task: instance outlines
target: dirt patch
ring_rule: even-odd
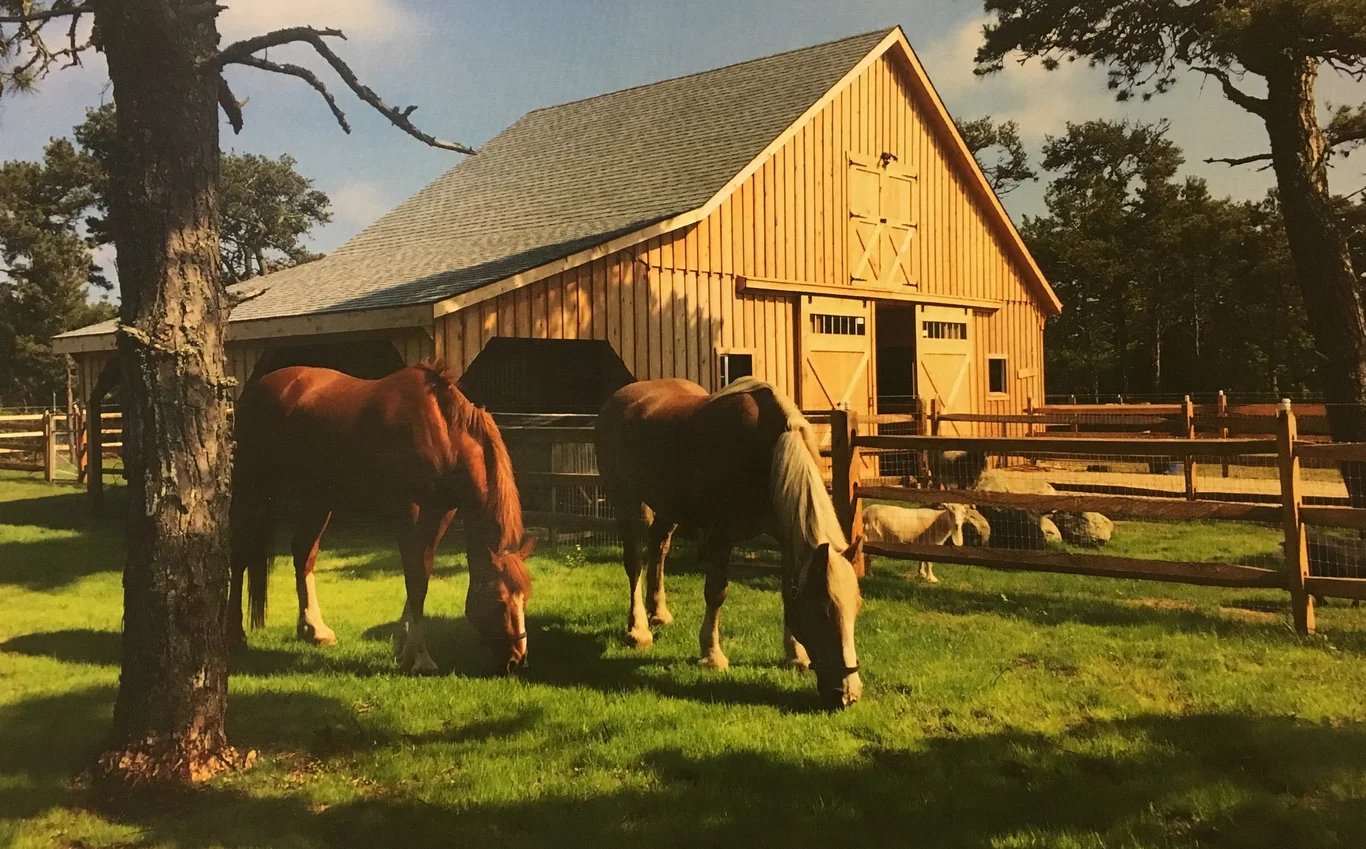
[[[1187,601],[1167,598],[1139,598],[1128,601],[1130,606],[1160,610],[1210,613],[1234,621],[1250,623],[1267,624],[1279,623],[1283,618],[1282,614],[1265,610],[1257,610],[1234,606],[1221,606],[1210,610]]]

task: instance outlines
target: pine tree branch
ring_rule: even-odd
[[[371,89],[363,84],[352,70],[324,41],[325,37],[346,38],[340,30],[309,27],[291,27],[240,41],[223,48],[210,64],[214,70],[221,71],[227,64],[241,64],[300,77],[322,93],[337,117],[341,120],[335,102],[326,93],[319,80],[316,84],[307,77],[288,69],[296,66],[263,67],[272,64],[251,55],[260,50],[289,43],[305,43],[311,46],[333,69],[356,95],[404,132],[430,146],[470,155],[477,153],[474,149],[459,143],[440,140],[418,128],[409,117],[416,107],[410,106],[399,109],[389,106]]]
[[[234,62],[242,65],[276,73],[295,76],[305,81],[320,94],[327,104],[339,125],[348,134],[352,131],[344,113],[331,93],[320,79],[309,69],[289,63],[276,63],[254,56],[247,56]]]
[[[235,133],[240,133],[244,125],[244,119],[242,111],[242,102],[237,100],[225,78],[220,75],[217,84],[217,95],[219,104],[228,119],[230,125]]]
[[[88,2],[73,6],[60,6],[49,9],[25,13],[18,15],[0,15],[0,24],[22,24],[46,22],[61,17],[72,15],[77,16],[94,11],[92,7]]]
[[[1248,94],[1237,87],[1227,72],[1221,69],[1207,66],[1198,66],[1193,69],[1216,79],[1220,84],[1226,98],[1247,111],[1265,119],[1268,107],[1267,101]]]
[[[1228,158],[1218,157],[1205,159],[1204,162],[1208,164],[1226,164],[1231,167],[1235,167],[1248,164],[1255,162],[1270,162],[1272,159],[1272,154],[1268,153],[1240,157]],[[1271,166],[1269,164],[1258,170],[1265,170]]]

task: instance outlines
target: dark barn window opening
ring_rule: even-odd
[[[407,364],[389,339],[374,338],[338,342],[308,343],[271,348],[260,357],[251,374],[251,381],[282,368],[293,366],[307,366],[329,368],[362,379],[378,379],[401,369]]]

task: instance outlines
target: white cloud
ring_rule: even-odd
[[[309,241],[314,250],[330,252],[379,218],[395,206],[402,199],[386,189],[386,184],[379,180],[351,180],[328,192],[332,205],[333,221],[310,234]]]
[[[920,54],[927,71],[955,117],[968,119],[987,114],[998,120],[1016,120],[1025,139],[1039,140],[1046,134],[1060,134],[1067,121],[1119,116],[1121,109],[1104,85],[1103,77],[1084,62],[1064,63],[1056,70],[1047,71],[1037,59],[1021,65],[1008,57],[1004,71],[984,77],[973,74],[975,53],[982,42],[982,30],[986,18],[969,20],[947,37],[926,45]]]
[[[341,29],[351,41],[392,41],[415,37],[421,32],[417,18],[401,0],[261,0],[227,0],[228,9],[219,16],[219,28],[225,39],[233,40],[287,27],[304,25]]]

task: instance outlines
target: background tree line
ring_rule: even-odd
[[[95,251],[113,242],[109,224],[109,177],[128,158],[120,151],[113,104],[91,110],[69,138],[52,139],[44,149],[42,161],[9,161],[0,165],[0,405],[41,405],[65,396],[65,359],[51,352],[52,335],[116,316],[117,307],[105,299],[91,300],[91,294],[108,296],[114,289],[96,261]],[[301,241],[315,227],[331,220],[330,199],[296,170],[293,158],[230,153],[223,155],[220,166],[220,256],[223,277],[229,284],[317,258]]]
[[[1053,394],[1136,396],[1229,390],[1246,396],[1317,395],[1322,361],[1309,330],[1276,192],[1256,202],[1213,197],[1203,179],[1183,174],[1184,154],[1166,135],[1166,124],[1092,121],[1068,125],[1062,134],[1046,137],[1040,165],[1048,175],[1044,214],[1022,218],[1021,233],[1064,303],[1064,313],[1048,325],[1046,347],[1048,391]],[[988,118],[962,124],[963,134],[999,193],[1037,176],[1011,121],[996,125]],[[1366,242],[1366,205],[1359,196],[1337,199],[1334,206],[1359,267]]]

